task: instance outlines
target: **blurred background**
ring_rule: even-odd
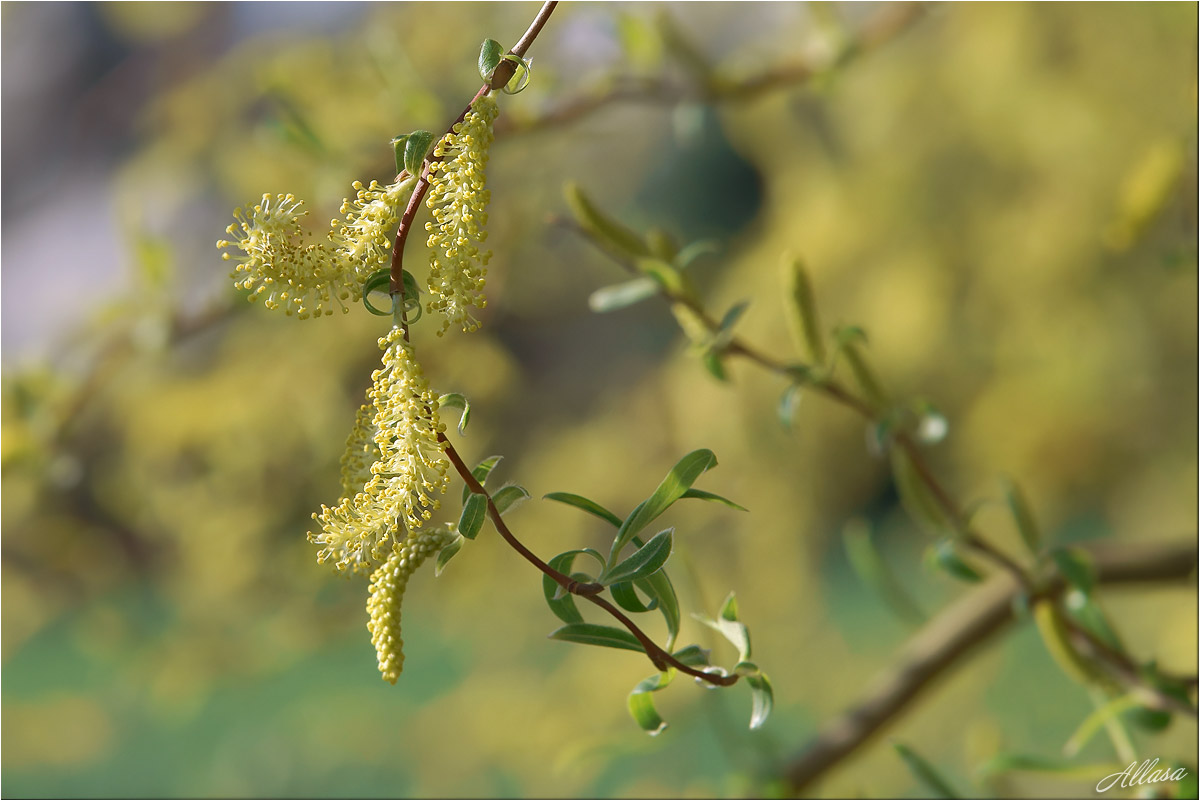
[[[678,531],[674,574],[684,608],[709,613],[734,589],[777,700],[765,730],[748,732],[749,694],[676,683],[658,701],[672,727],[652,740],[628,719],[625,695],[653,669],[635,654],[554,642],[538,576],[487,528],[437,579],[425,568],[411,582],[404,606],[405,672],[394,688],[380,681],[365,623],[365,581],[335,579],[305,540],[311,512],[336,500],[341,449],[377,359],[381,321],[361,311],[309,323],[245,303],[214,246],[237,207],[267,192],[295,192],[320,220],[334,216],[352,181],[390,178],[392,136],[420,128],[442,131],[479,85],[474,59],[485,37],[511,46],[537,12],[537,4],[6,3],[1,10],[3,108],[3,753],[5,796],[733,796],[773,792],[773,778],[821,724],[849,706],[913,630],[855,577],[841,540],[848,521],[860,520],[925,615],[960,597],[964,587],[922,565],[927,539],[902,513],[885,464],[867,450],[862,420],[818,396],[804,398],[791,431],[775,419],[782,380],[733,361],[727,385],[707,376],[659,299],[603,316],[588,311],[588,294],[625,274],[563,226],[562,184],[573,179],[626,224],[720,244],[690,270],[714,313],[749,299],[739,334],[779,359],[797,359],[779,298],[782,254],[801,254],[812,273],[824,322],[863,325],[876,369],[896,394],[931,399],[949,419],[949,437],[930,452],[939,474],[963,502],[999,497],[999,476],[1018,477],[1048,535],[1059,542],[1195,540],[1197,500],[1196,6],[1189,4],[942,4],[916,10],[892,5],[564,3],[535,43],[531,88],[505,98],[491,162],[489,302],[479,334],[438,337],[418,325],[415,342],[433,386],[471,398],[473,422],[458,446],[468,461],[504,454],[497,476],[542,494],[575,491],[626,515],[684,452],[708,446],[721,463],[697,483],[750,509],[679,503],[664,520]],[[1008,631],[945,676],[886,733],[913,746],[965,789],[1016,797],[1093,794],[1095,780],[1021,774],[981,780],[978,767],[1002,751],[1055,755],[1092,707],[1025,625]],[[1103,602],[1135,654],[1179,674],[1197,674],[1196,585],[1106,591]],[[606,525],[566,507],[534,499],[508,516],[517,535],[542,556],[602,542]],[[923,793],[882,737],[816,787],[821,795],[902,796]],[[1140,755],[1196,759],[1196,721],[1138,739]],[[705,103],[704,76],[732,79],[775,71],[785,78],[752,95]],[[628,84],[666,88],[575,115],[560,110]],[[1013,554],[1019,540],[995,503],[980,510],[978,525]],[[690,620],[683,637],[735,657]],[[413,236],[405,262],[421,276],[423,238]],[[1081,755],[1092,762],[1114,759],[1101,736]]]

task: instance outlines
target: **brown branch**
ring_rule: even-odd
[[[823,729],[786,767],[783,775],[793,793],[801,794],[849,755],[866,744],[881,729],[902,713],[933,681],[959,662],[965,655],[1014,620],[1013,604],[1022,590],[1009,574],[999,574],[940,614],[905,644],[891,665],[874,678],[863,698]],[[1089,547],[1096,568],[1098,583],[1112,585],[1186,581],[1195,575],[1197,548],[1194,538],[1190,542],[1125,545],[1106,544]],[[1067,584],[1058,576],[1041,595],[1054,597],[1062,593]]]
[[[738,674],[724,675],[704,672],[681,662],[667,651],[659,646],[630,619],[615,606],[599,595],[605,588],[603,584],[579,582],[548,565],[518,540],[505,523],[491,496],[475,477],[450,442],[442,433],[438,438],[456,470],[472,492],[485,497],[489,516],[502,538],[521,556],[558,584],[566,592],[584,598],[607,612],[617,620],[640,642],[651,661],[658,670],[674,669],[715,685],[728,686],[740,680]]]
[[[693,82],[678,83],[655,77],[624,76],[612,78],[579,96],[565,101],[537,117],[523,121],[508,119],[497,122],[497,129],[506,132],[526,132],[572,124],[610,105],[621,103],[672,105],[688,102],[723,103],[749,102],[771,91],[805,84],[825,70],[826,66],[805,59],[770,67],[759,73],[738,79],[721,79],[706,68],[700,76],[692,69]],[[858,34],[857,40],[846,47],[834,62],[834,66],[841,66],[851,59],[864,55],[885,45],[918,20],[924,13],[924,4],[915,2],[891,4],[873,16]]]

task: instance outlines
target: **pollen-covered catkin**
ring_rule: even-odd
[[[384,680],[394,684],[402,671],[404,662],[403,643],[401,632],[401,606],[409,577],[426,559],[450,542],[454,535],[445,528],[435,528],[415,535],[398,548],[387,561],[372,574],[367,605],[368,626],[377,655],[378,666]]]
[[[428,286],[431,297],[428,309],[444,316],[441,334],[452,324],[460,325],[465,332],[477,330],[479,324],[469,311],[473,308],[482,309],[487,305],[484,293],[486,267],[492,253],[479,248],[486,238],[487,209],[490,193],[485,186],[488,151],[493,139],[492,126],[498,114],[498,105],[489,95],[477,99],[462,121],[436,145],[430,170],[430,191],[426,202],[435,220],[425,225],[429,235],[427,243],[432,252]]]

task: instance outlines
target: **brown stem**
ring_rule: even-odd
[[[738,682],[739,675],[722,675],[704,672],[681,662],[667,651],[659,646],[620,610],[598,594],[605,589],[604,585],[596,583],[582,583],[567,576],[544,562],[518,540],[505,523],[491,496],[475,477],[450,442],[443,434],[439,434],[438,439],[462,479],[471,491],[485,497],[489,516],[501,536],[516,552],[563,588],[565,592],[583,597],[606,611],[623,625],[642,645],[653,664],[660,670],[672,668],[715,685],[727,686]]]
[[[955,666],[963,657],[1015,619],[1014,602],[1024,591],[1011,575],[998,573],[982,586],[944,610],[905,644],[892,662],[870,684],[864,696],[839,717],[827,725],[787,764],[783,774],[793,794],[808,794],[812,785],[863,745],[907,708],[935,679]],[[1168,581],[1188,581],[1193,575],[1197,558],[1197,546],[1194,537],[1190,542],[1123,545],[1103,544],[1091,548],[1098,583],[1107,585],[1140,584]],[[1058,597],[1067,585],[1058,575],[1040,595]],[[1155,698],[1165,708],[1177,708],[1182,702],[1158,691]],[[1194,717],[1196,710],[1183,704]]]

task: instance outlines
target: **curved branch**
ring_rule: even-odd
[[[885,726],[894,720],[937,678],[957,664],[959,660],[1014,620],[1013,603],[1022,590],[1013,577],[1002,572],[937,616],[902,647],[893,664],[875,677],[862,699],[829,724],[785,767],[784,777],[793,792],[799,794],[864,745]],[[1112,585],[1186,581],[1194,576],[1198,554],[1195,539],[1189,542],[1127,545],[1106,544],[1089,547],[1097,572],[1097,583]],[[1058,596],[1067,586],[1058,576],[1043,595]]]

